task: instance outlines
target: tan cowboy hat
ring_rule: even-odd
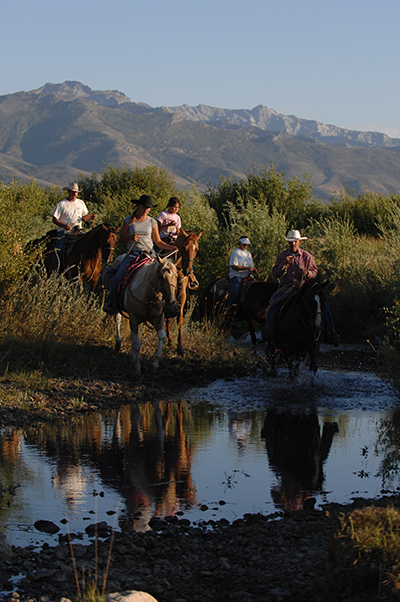
[[[299,231],[297,230],[292,230],[288,233],[288,237],[284,237],[286,241],[290,242],[294,242],[303,240],[307,240],[307,237],[303,237],[301,236]]]
[[[67,186],[63,187],[63,190],[67,191],[80,192],[82,191],[78,188],[78,184],[75,182],[68,184]]]

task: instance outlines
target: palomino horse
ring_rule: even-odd
[[[277,289],[278,285],[274,282],[253,282],[246,284],[247,289],[244,296],[243,300],[241,300],[241,294],[239,294],[235,319],[247,322],[253,348],[256,344],[255,323],[265,326],[265,313],[272,295]],[[199,317],[201,322],[205,318],[211,318],[216,315],[221,314],[226,311],[226,299],[228,291],[223,285],[219,286],[219,282],[226,279],[217,279],[207,285],[199,301]]]
[[[103,261],[108,262],[112,261],[112,257],[117,240],[117,233],[120,227],[115,228],[105,224],[101,224],[84,234],[71,235],[70,240],[73,242],[65,257],[66,266],[60,267],[60,272],[64,268],[66,277],[70,280],[77,279],[80,274],[82,281],[88,283],[91,291],[95,290],[101,271]],[[44,249],[43,254],[44,263],[48,276],[51,272],[52,258],[57,236],[56,230],[52,230],[40,239],[36,239],[28,244],[28,249],[32,251],[37,248]]]
[[[154,357],[153,368],[158,369],[161,358],[162,349],[166,334],[164,328],[165,316],[174,317],[178,315],[179,309],[176,298],[176,293],[178,280],[177,269],[171,261],[159,259],[146,264],[140,269],[126,289],[124,295],[124,311],[128,313],[131,333],[131,354],[137,374],[141,372],[139,353],[141,345],[138,333],[139,325],[145,322],[149,323],[157,330],[159,343]],[[115,347],[118,351],[121,347],[121,313],[114,315],[117,330]]]
[[[203,233],[201,230],[197,236],[193,231],[186,231],[181,229],[179,234],[174,244],[179,248],[177,260],[174,262],[178,270],[178,292],[177,297],[180,308],[179,316],[177,316],[178,326],[178,336],[177,353],[183,357],[184,353],[182,332],[184,317],[183,319],[184,309],[188,294],[188,290],[194,290],[198,288],[199,284],[193,272],[193,263],[198,251],[199,246],[198,242]],[[166,323],[166,328],[168,343],[172,345],[171,326],[171,318],[167,318]]]
[[[268,350],[271,361],[271,373],[276,374],[276,363],[278,352],[282,353],[289,369],[289,377],[293,378],[298,369],[300,363],[308,354],[310,361],[310,371],[317,372],[317,361],[323,330],[324,307],[326,302],[325,288],[329,281],[322,283],[315,281],[304,281],[299,290],[283,302],[278,315],[275,340],[268,343]]]

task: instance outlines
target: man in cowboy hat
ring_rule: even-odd
[[[244,278],[248,277],[251,274],[257,274],[257,271],[254,267],[251,253],[246,249],[250,243],[250,241],[247,236],[241,236],[239,239],[239,247],[234,250],[231,254],[229,261],[230,273],[229,271],[230,289],[227,302],[227,309],[232,306],[238,295]]]
[[[282,283],[291,283],[302,280],[301,278],[311,279],[316,277],[318,270],[313,257],[310,253],[300,248],[301,242],[308,237],[301,236],[299,230],[291,230],[285,239],[288,243],[288,248],[279,254],[276,259],[272,272],[277,278],[281,278]]]
[[[285,285],[299,283],[303,280],[311,280],[317,277],[318,270],[312,254],[300,248],[301,242],[308,238],[300,235],[299,230],[291,230],[285,239],[288,243],[288,248],[279,254],[278,254],[272,271],[275,276],[280,279],[281,285]],[[340,340],[340,336],[335,332],[333,319],[328,305],[326,302],[324,306],[325,328],[325,336],[326,342],[335,346],[339,345]],[[280,302],[279,301],[269,306],[267,313],[267,324],[264,333],[264,338],[268,341],[274,341],[276,333],[276,321],[277,311]],[[282,295],[286,289],[282,288]]]
[[[57,240],[56,247],[53,254],[51,270],[54,271],[60,262],[65,243],[65,234],[74,228],[80,231],[82,222],[96,219],[96,214],[89,215],[88,210],[83,200],[77,198],[79,190],[77,182],[73,182],[64,187],[63,190],[67,191],[67,198],[57,203],[52,213],[52,221],[57,227]]]

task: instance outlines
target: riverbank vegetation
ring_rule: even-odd
[[[251,239],[251,251],[261,279],[269,279],[276,254],[287,246],[283,236],[294,227],[309,238],[302,245],[314,254],[322,280],[329,279],[330,306],[343,342],[368,343],[384,357],[394,379],[399,372],[397,363],[400,344],[400,290],[397,266],[400,260],[400,196],[394,194],[388,197],[372,192],[355,195],[346,190],[328,205],[314,198],[310,179],[288,179],[271,164],[269,168],[249,173],[245,178],[221,178],[218,184],[201,192],[194,183],[189,190],[178,190],[171,174],[154,166],[133,169],[110,166],[79,181],[81,195],[90,210],[98,213],[98,221],[117,226],[133,209],[132,200],[144,193],[152,195],[159,206],[151,211],[154,216],[165,207],[170,196],[178,195],[181,201],[180,213],[184,229],[204,230],[194,270],[200,283],[199,292],[191,294],[191,305],[185,328],[189,331],[185,338],[187,362],[202,348],[210,358],[210,349],[219,350],[215,355],[223,363],[216,369],[237,369],[244,359],[232,360],[243,352],[237,349],[234,357],[228,350],[225,365],[221,349],[230,349],[218,328],[196,324],[196,301],[204,286],[215,277],[226,275],[229,256],[240,235],[245,234]],[[55,278],[48,280],[35,268],[35,257],[24,251],[27,243],[52,228],[51,211],[64,194],[56,187],[46,188],[32,182],[26,184],[14,181],[0,187],[0,288],[1,296],[0,355],[2,374],[10,369],[14,346],[31,345],[31,353],[38,358],[36,370],[47,353],[47,373],[69,365],[70,360],[57,361],[64,354],[52,350],[65,346],[112,349],[114,332],[113,321],[100,310],[105,292],[101,284],[93,297],[83,296],[79,289]],[[84,364],[91,366],[91,354],[86,353]],[[15,359],[11,365],[23,370],[20,360]],[[123,246],[119,245],[115,254],[124,252]],[[79,358],[78,351],[69,354]]]

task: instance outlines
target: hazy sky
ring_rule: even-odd
[[[400,76],[399,72],[400,42],[400,0],[216,0],[107,0],[2,0],[2,15],[0,95],[39,88],[48,82],[61,83],[66,80],[77,80],[96,90],[119,90],[136,102],[144,102],[152,106],[195,105],[204,104],[225,108],[251,108],[263,104],[279,112],[352,129],[382,131],[400,138]]]

